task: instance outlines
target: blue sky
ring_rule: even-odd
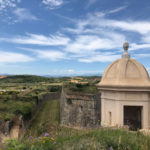
[[[17,74],[55,75],[68,75],[97,74],[101,74],[110,63],[115,60],[120,58],[123,52],[122,46],[124,41],[128,41],[130,44],[129,52],[133,58],[142,63],[150,73],[150,19],[149,15],[150,11],[150,0],[71,0],[0,0],[0,73]]]

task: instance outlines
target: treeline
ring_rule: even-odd
[[[42,76],[30,75],[11,75],[9,76],[8,76],[5,78],[0,79],[0,83],[32,83],[43,82],[56,83],[70,81],[71,77],[46,77]],[[98,83],[100,81],[101,77],[95,76],[81,76],[82,79],[83,77],[82,81],[92,82],[93,83],[97,82]]]
[[[37,76],[33,75],[12,75],[14,76],[9,76],[5,78],[1,79],[0,78],[0,83],[30,83],[43,82],[47,82],[54,83],[61,82],[68,79],[69,78],[63,77],[60,78],[50,77]]]

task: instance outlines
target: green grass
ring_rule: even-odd
[[[150,150],[150,137],[147,137],[142,134],[138,132],[132,133],[130,132],[117,129],[114,130],[105,128],[107,129],[102,128],[104,129],[98,129],[92,130],[82,131],[75,133],[69,134],[65,136],[61,136],[57,137],[58,147],[58,149],[65,150],[79,150],[94,149],[99,150],[100,148],[105,150],[109,150],[110,146],[111,148],[112,146],[113,150]]]
[[[59,100],[48,100],[50,101],[46,101],[46,102],[43,106],[38,113],[27,133],[30,135],[34,136],[38,136],[45,132],[51,132],[52,129],[56,128],[59,124],[60,120],[59,115]]]
[[[55,135],[50,134],[49,140],[52,136],[53,137],[57,144],[55,145],[52,143],[48,141],[46,144],[43,142],[44,136],[40,136],[40,138],[43,140],[39,140],[39,137],[37,137],[31,139],[27,138],[20,141],[9,141],[9,148],[5,149],[7,150],[50,150],[50,148],[53,150],[110,150],[111,147],[114,150],[150,150],[150,137],[144,135],[138,132],[134,132],[134,133],[117,129],[111,130],[113,129],[102,128],[104,129],[86,130],[76,130],[65,128],[61,127],[63,128],[59,128],[59,132],[58,130]],[[22,145],[22,149],[17,149],[17,147],[21,147]]]

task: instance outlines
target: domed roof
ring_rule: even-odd
[[[135,60],[130,58],[130,56],[127,51],[128,47],[128,43],[124,43],[124,50],[125,48],[124,54],[123,54],[121,59],[117,60],[108,66],[106,70],[105,69],[101,82],[97,85],[100,87],[128,87],[133,88],[131,87],[139,88],[137,87],[144,88],[150,88],[150,82],[149,75],[147,71],[142,64]]]

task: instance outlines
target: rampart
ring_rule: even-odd
[[[94,94],[87,94],[79,92],[77,93],[69,92],[65,89],[63,88],[62,90],[60,103],[60,107],[61,123],[63,125],[73,127],[86,128],[90,127],[91,128],[96,127],[100,125],[101,115],[101,95],[100,93]]]

